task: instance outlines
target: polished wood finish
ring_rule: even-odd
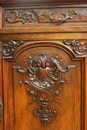
[[[2,97],[4,106],[3,111],[3,119],[0,125],[0,129],[3,130],[51,130],[87,130],[87,67],[87,19],[87,13],[86,11],[87,5],[59,5],[53,6],[49,4],[55,4],[56,1],[51,0],[50,3],[48,0],[44,1],[36,1],[21,1],[19,5],[17,2],[19,1],[8,2],[9,7],[5,6],[6,2],[7,1],[2,1],[1,4],[3,3],[4,7],[0,7],[0,21],[1,19],[0,28],[0,97]],[[31,13],[36,17],[34,22],[26,22],[26,15],[32,16]],[[76,11],[77,15],[71,15],[70,10]],[[9,16],[9,12],[11,16],[10,18],[11,22],[10,22],[5,18]],[[27,4],[34,3],[34,5],[30,6],[22,6]],[[68,19],[67,16],[72,17],[72,19]],[[15,13],[18,16],[15,20]],[[23,13],[21,16],[21,11],[25,11]],[[65,12],[64,16],[63,17],[62,12]],[[69,14],[66,13],[69,9]],[[69,3],[67,0],[65,4]],[[59,17],[61,19],[56,21]],[[43,6],[39,6],[40,3]],[[44,14],[43,11],[47,11]],[[37,20],[39,16],[40,20]],[[21,5],[22,2],[25,3]],[[52,11],[54,13],[52,16]],[[17,6],[14,5],[18,4]]]
[[[2,28],[2,7],[0,7],[0,28]]]
[[[44,0],[46,1],[42,0],[31,0],[33,1],[29,0],[24,0],[26,1],[22,0],[21,1],[19,0],[8,0],[10,1],[6,0],[1,0],[0,3],[1,4],[5,5],[8,4],[6,5],[17,4],[43,4],[50,3],[48,4],[52,3],[50,4],[63,3],[61,4],[65,3],[69,3],[80,2],[85,2],[87,0],[76,0],[78,1],[74,0]]]

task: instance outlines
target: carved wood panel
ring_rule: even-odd
[[[86,54],[86,47],[82,47],[85,45],[80,46],[82,42],[78,41],[79,45],[78,47],[77,40],[66,40],[66,41],[63,39],[58,42],[59,43],[48,41],[41,42],[41,41],[36,42],[24,41],[23,44],[15,48],[14,53],[10,53],[11,55],[6,55],[6,53],[8,54],[8,52],[6,46],[3,46],[2,52],[3,52],[3,48],[5,53],[2,53],[5,59],[9,61],[14,60],[12,61],[17,60],[14,62],[8,62],[4,60],[3,61],[3,72],[6,72],[6,75],[5,75],[3,80],[5,81],[4,86],[4,97],[8,100],[4,101],[5,105],[7,101],[7,105],[5,109],[4,110],[6,114],[8,110],[9,111],[7,116],[4,113],[4,118],[6,121],[8,116],[8,118],[9,123],[7,125],[9,129],[10,130],[22,130],[26,129],[26,130],[30,129],[40,130],[41,128],[44,130],[59,130],[57,129],[63,130],[61,129],[67,130],[67,129],[71,130],[75,129],[76,130],[81,130],[83,114],[81,110],[83,107],[82,92],[84,88],[82,86],[82,60]],[[10,80],[6,79],[9,75]],[[14,40],[15,42],[20,43],[19,41]],[[62,41],[62,44],[60,44],[60,41]],[[73,47],[71,46],[74,45]]]
[[[60,8],[55,7],[57,6],[52,6],[52,7],[50,6],[49,8],[44,6],[40,6],[36,7],[30,6],[32,7],[26,7],[28,8],[23,7],[19,7],[18,9],[17,7],[9,8],[11,7],[7,8],[3,8],[3,27],[9,27],[14,26],[12,27],[17,26],[18,28],[18,25],[23,27],[24,26],[34,26],[36,23],[36,26],[40,25],[45,24],[43,25],[47,26],[45,25],[50,26],[48,23],[52,24],[52,26],[59,26],[64,24],[69,25],[69,23],[72,27],[73,24],[78,25],[79,22],[85,22],[86,24],[87,18],[87,13],[85,5],[84,7],[77,7],[79,8],[75,7],[73,9],[72,5],[71,7],[67,7],[66,5],[66,7],[60,6]]]

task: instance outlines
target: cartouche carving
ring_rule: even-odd
[[[67,11],[62,13],[62,16],[63,14],[64,18],[57,18],[55,19],[53,18],[54,12],[51,12],[47,10],[42,11],[39,15],[39,17],[42,16],[46,18],[47,22],[57,22],[62,23],[68,20],[68,19],[72,19],[73,14],[74,15],[78,15],[77,14],[75,10],[67,10]]]
[[[53,57],[48,56],[43,53],[44,54],[41,54],[34,58],[30,57],[29,58],[29,59],[24,62],[27,64],[27,68],[24,68],[24,70],[19,68],[19,71],[22,73],[28,72],[30,83],[37,88],[42,89],[47,89],[53,87],[59,79],[61,71],[62,72],[67,72],[70,68],[71,66],[70,65],[65,68],[62,68],[60,64],[61,62],[62,61],[57,59],[59,58],[56,56],[56,58],[51,58]]]
[[[6,12],[5,21],[7,21],[9,23],[18,23],[18,22],[23,24],[28,23],[32,23],[34,21],[34,17],[33,13],[28,11],[29,12],[27,12],[23,10],[8,10],[10,11]],[[14,17],[11,16],[14,15]]]
[[[69,65],[66,67],[65,68],[61,66],[61,62],[63,62],[63,61],[58,59],[58,56],[55,57],[55,58],[43,53],[40,54],[33,58],[31,57],[28,58],[28,60],[25,60],[25,64],[26,66],[22,69],[19,65],[19,67],[17,66],[18,71],[23,74],[25,73],[27,76],[29,78],[22,81],[19,81],[20,85],[21,84],[23,83],[28,85],[28,89],[27,90],[28,94],[32,96],[32,99],[27,102],[32,103],[33,103],[35,100],[40,107],[40,108],[36,110],[36,108],[33,112],[35,116],[40,116],[42,121],[43,121],[45,127],[48,124],[46,123],[50,123],[50,121],[49,116],[50,116],[54,117],[56,114],[56,110],[52,110],[50,106],[53,101],[57,102],[59,105],[60,103],[59,99],[58,101],[58,96],[61,91],[62,91],[61,84],[68,83],[69,80],[65,78],[62,77],[62,73],[66,73],[71,68],[76,66],[74,65]],[[43,96],[44,95],[46,96]]]
[[[85,46],[84,48],[84,43],[79,41],[78,39],[72,41],[64,40],[63,39],[63,43],[71,48],[75,53],[75,54],[79,55],[83,55],[87,54],[87,48]]]
[[[2,45],[2,55],[5,56],[5,57],[14,55],[14,54],[16,47],[17,47],[23,44],[24,42],[25,41],[21,41],[19,42],[11,40],[10,42],[9,40],[9,42]]]

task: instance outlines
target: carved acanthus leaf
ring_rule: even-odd
[[[34,15],[35,15],[32,11],[18,10],[8,10],[6,11],[5,20],[8,24],[9,23],[13,24],[14,23],[18,23],[18,22],[23,24],[27,23],[31,23],[34,22]]]
[[[83,55],[87,54],[87,49],[84,45],[84,43],[79,41],[78,39],[72,41],[64,40],[63,39],[63,43],[68,46],[73,50],[75,54],[79,55]]]
[[[60,104],[60,102],[57,98],[57,97],[62,90],[61,86],[57,86],[60,84],[68,83],[69,80],[65,78],[62,78],[62,73],[66,73],[71,68],[76,66],[74,65],[69,65],[66,67],[62,67],[60,63],[64,61],[58,59],[58,56],[55,57],[55,58],[48,55],[44,53],[42,53],[33,58],[29,56],[28,60],[25,60],[25,66],[22,70],[22,68],[17,66],[18,71],[23,74],[25,73],[28,77],[28,80],[21,81],[18,83],[22,84],[23,83],[28,85],[27,91],[30,96],[32,96],[31,100],[28,101],[29,104],[34,102],[35,100],[40,107],[41,108],[36,109],[33,111],[34,115],[39,117],[40,116],[42,121],[45,127],[46,125],[47,127],[47,123],[50,123],[50,121],[49,117],[54,117],[56,114],[56,110],[52,110],[50,106],[51,102],[51,100],[56,102],[56,103]]]
[[[24,41],[19,41],[21,42],[11,40],[10,42],[9,40],[9,42],[2,45],[2,55],[6,57],[9,56],[13,56],[16,48],[24,43]]]
[[[27,65],[26,68],[22,69],[19,66],[18,71],[22,73],[26,73],[27,72],[29,76],[30,83],[35,87],[39,89],[46,89],[46,90],[54,86],[59,79],[60,78],[60,74],[63,73],[67,72],[71,67],[76,67],[74,66],[69,65],[65,68],[63,68],[60,64],[60,62],[62,61],[58,60],[58,57],[54,58],[51,57],[46,55],[43,53],[34,58],[30,57],[29,58],[29,59],[25,61],[26,65]]]
[[[74,15],[78,15],[77,14],[75,10],[67,10],[66,12],[62,12],[62,16],[63,14],[64,18],[55,18],[54,20],[53,15],[56,13],[52,12],[48,11],[49,10],[43,10],[45,11],[41,11],[39,15],[39,17],[42,16],[46,18],[47,22],[55,22],[62,23],[68,20],[68,19],[72,19],[73,14]]]
[[[61,14],[63,18],[59,17],[58,18],[54,18],[54,15],[57,13],[51,12],[48,10],[46,10],[40,11],[39,15],[37,9],[35,10],[31,9],[33,10],[28,9],[24,10],[26,9],[20,9],[22,10],[17,9],[13,10],[14,9],[6,9],[5,12],[5,20],[6,24],[10,24],[21,23],[23,24],[37,22],[35,23],[40,23],[41,21],[40,22],[40,17],[43,16],[46,20],[43,22],[47,23],[45,22],[50,22],[54,23],[52,22],[56,23],[54,22],[61,23],[68,21],[66,20],[72,19],[73,15],[77,15],[77,12],[74,10],[68,10],[64,12],[61,13]]]

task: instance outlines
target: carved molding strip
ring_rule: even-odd
[[[72,41],[64,40],[63,39],[63,43],[68,46],[73,50],[76,55],[83,55],[87,54],[87,48],[85,46],[84,48],[84,43],[79,41],[80,40],[76,39]]]
[[[64,18],[59,18],[61,17],[54,19],[53,16],[55,13],[53,12],[47,11],[49,10],[45,10],[43,11],[39,14],[39,18],[41,16],[45,17],[47,22],[55,22],[62,23],[68,20],[68,19],[72,19],[73,14],[74,15],[78,15],[77,14],[75,10],[67,10],[66,12],[62,12],[62,16],[63,14]]]
[[[9,40],[9,42],[2,45],[2,55],[6,57],[11,56],[13,56],[16,48],[24,43],[24,41],[19,41],[19,42],[11,40],[10,42]]]
[[[7,10],[5,16],[5,21],[8,23],[15,24],[13,23],[18,23],[18,22],[23,24],[28,23],[33,23],[35,18],[38,16],[33,12],[35,11],[31,11],[19,10]],[[38,18],[37,21],[38,23]],[[36,15],[36,16],[35,17],[35,15]]]
[[[65,12],[61,13],[64,18],[60,18],[59,16],[59,18],[55,18],[54,20],[53,16],[56,14],[54,12],[50,12],[49,10],[40,11],[40,13],[37,13],[37,11],[31,10],[22,10],[14,9],[16,10],[11,10],[7,9],[9,10],[5,10],[5,21],[8,25],[9,22],[10,24],[21,23],[23,24],[36,22],[37,23],[42,23],[40,20],[41,16],[42,16],[47,20],[43,21],[46,23],[47,22],[56,22],[61,23],[65,22],[70,19],[72,19],[73,15],[77,15],[76,11],[74,10],[68,10]]]
[[[55,58],[43,53],[40,54],[33,58],[31,57],[28,58],[28,60],[25,60],[25,67],[22,69],[21,67],[17,67],[18,71],[19,72],[28,76],[28,80],[19,81],[20,85],[21,84],[23,83],[28,85],[30,87],[27,90],[28,94],[32,96],[32,100],[27,102],[32,103],[33,103],[35,100],[40,107],[40,108],[36,110],[36,108],[33,112],[35,116],[40,116],[42,121],[45,127],[46,125],[47,127],[47,123],[50,123],[50,119],[49,118],[50,116],[54,117],[56,114],[56,110],[52,110],[50,106],[53,101],[58,102],[56,103],[60,104],[60,101],[56,98],[62,90],[61,85],[61,84],[68,83],[69,80],[62,77],[62,73],[66,73],[71,68],[76,66],[74,65],[69,65],[66,67],[65,68],[61,66],[61,62],[63,62],[63,61],[58,59],[58,56],[55,57]]]

